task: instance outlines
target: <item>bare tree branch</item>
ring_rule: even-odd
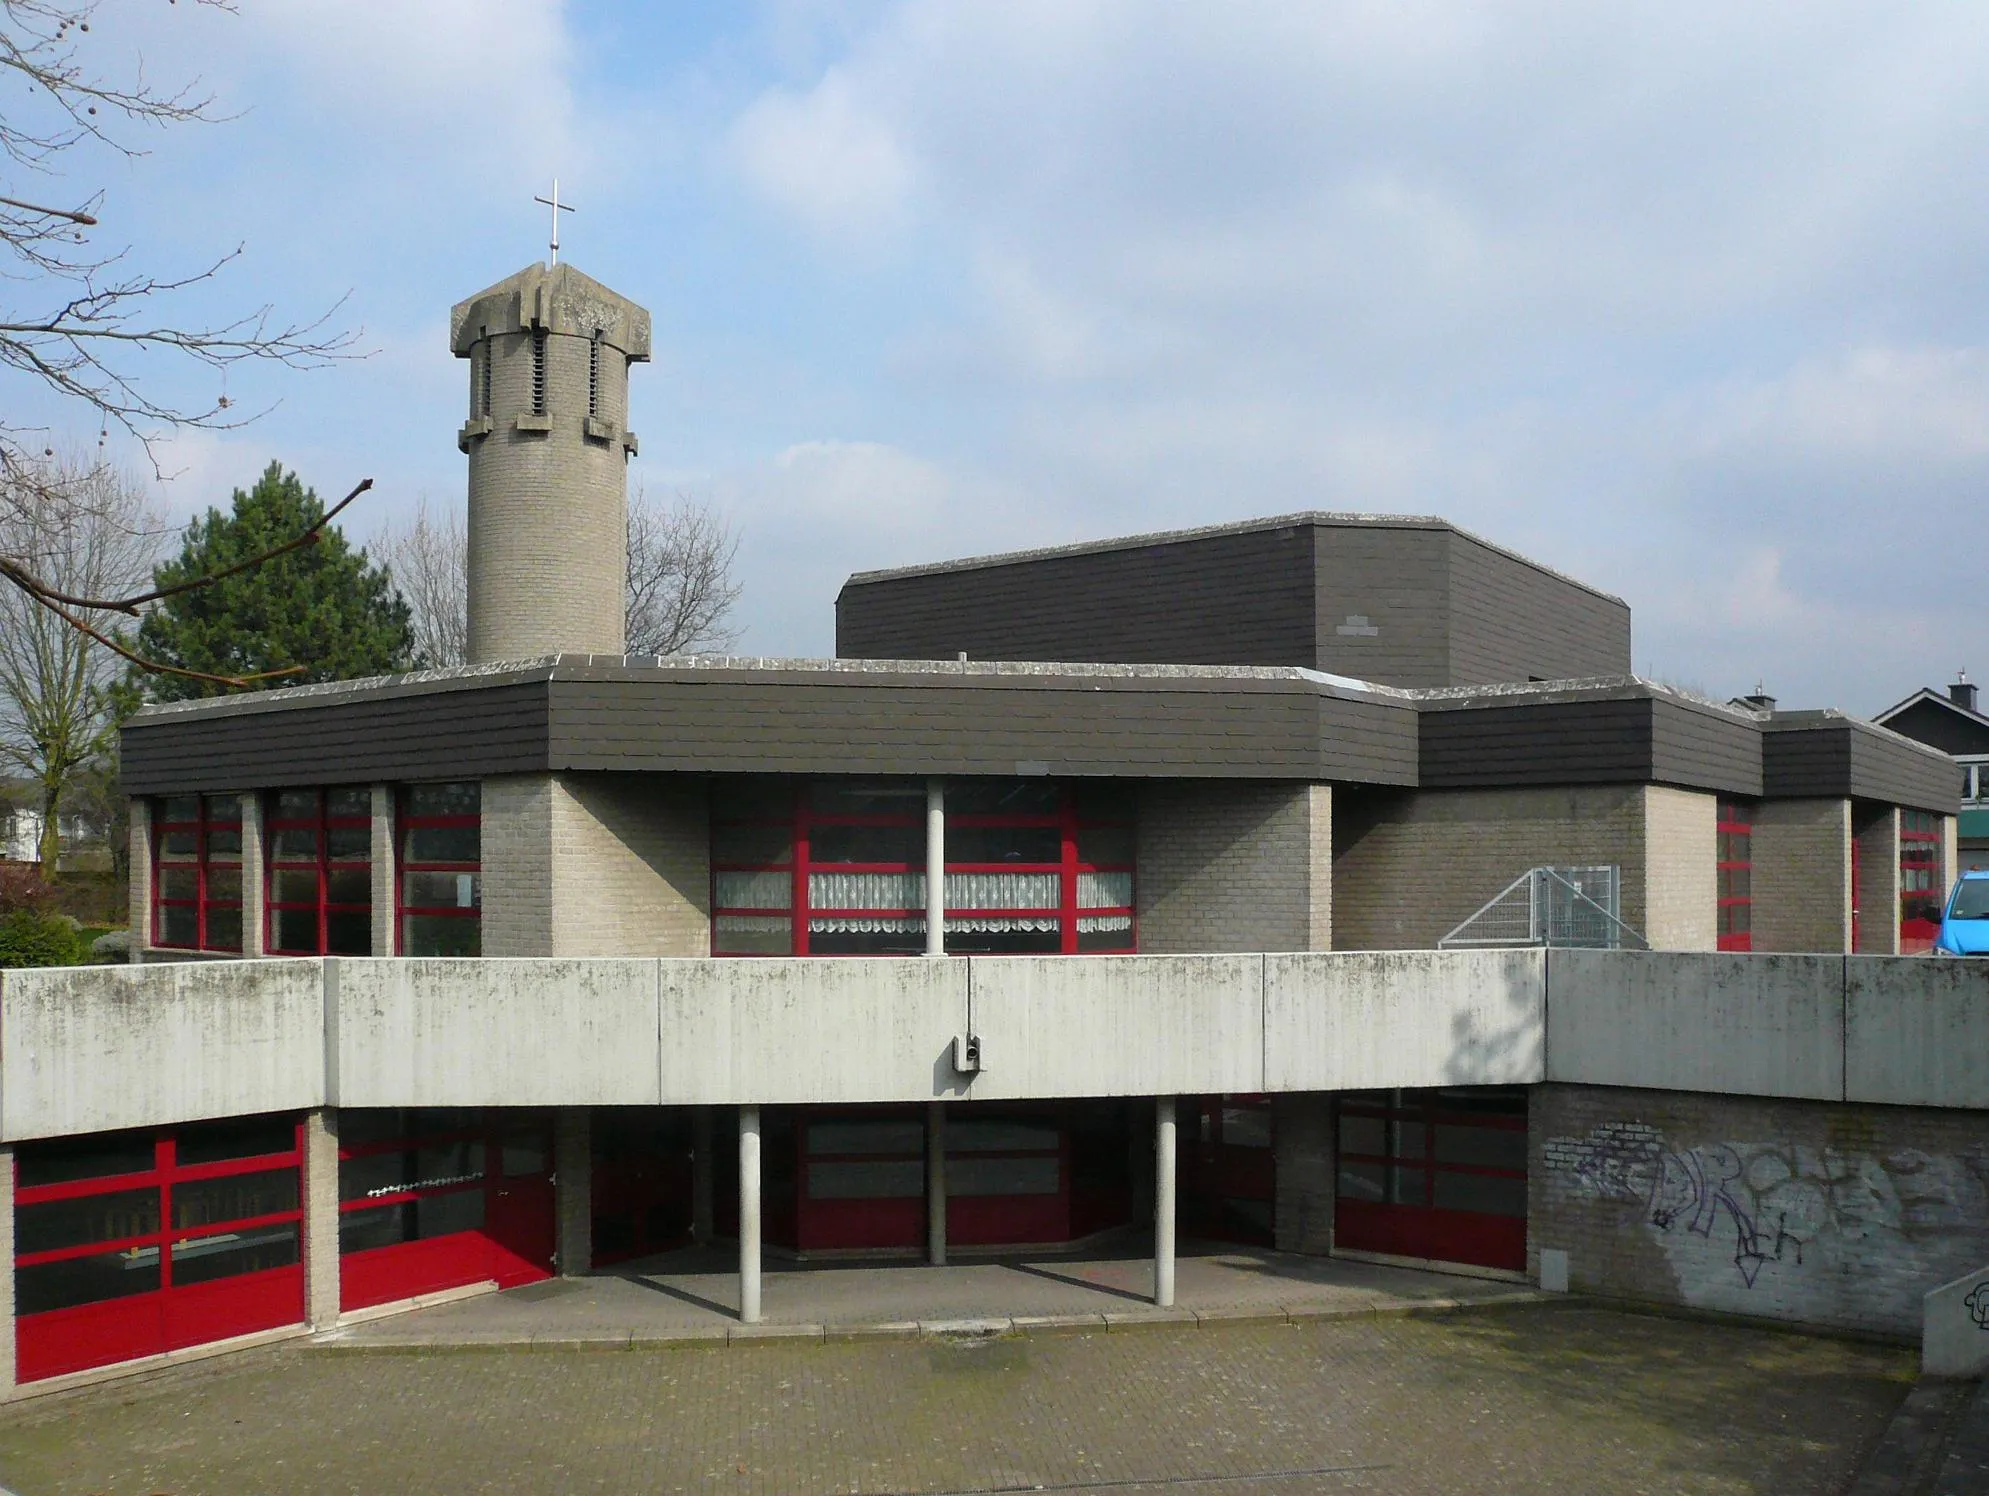
[[[702,502],[681,493],[673,506],[654,506],[638,484],[629,506],[626,636],[628,653],[662,655],[722,652],[737,641],[739,630],[726,622],[742,590],[731,574],[739,542],[728,521]]]
[[[388,568],[393,581],[410,610],[417,655],[429,668],[449,668],[465,663],[467,651],[467,620],[466,531],[462,515],[455,511],[432,513],[424,497],[406,526],[391,528],[375,537],[370,547]]]

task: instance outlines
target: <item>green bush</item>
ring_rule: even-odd
[[[62,915],[43,913],[30,908],[20,908],[0,917],[0,968],[41,967],[83,964],[90,959],[90,945],[77,928]]]

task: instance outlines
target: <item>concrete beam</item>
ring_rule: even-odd
[[[1989,1108],[1989,961],[1978,958],[1921,957],[1917,958],[1852,958],[1845,962],[1845,1100],[1936,1107]]]

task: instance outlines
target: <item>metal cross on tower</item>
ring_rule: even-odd
[[[535,196],[535,202],[549,207],[551,219],[550,263],[556,266],[558,260],[559,238],[559,221],[558,214],[562,211],[571,213],[576,210],[572,205],[561,203],[559,199],[557,178],[552,183],[552,197]]]

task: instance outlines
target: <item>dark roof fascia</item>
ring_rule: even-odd
[[[1543,788],[1555,785],[1656,784],[1747,796],[1761,793],[1759,715],[1632,676],[1503,686],[1448,688],[1415,692],[1423,720],[1420,782],[1427,788]]]
[[[1764,794],[1766,798],[1859,798],[1952,816],[1959,812],[1959,780],[1954,759],[1945,753],[1878,724],[1831,709],[1775,713],[1763,727]]]
[[[854,573],[847,577],[838,596],[852,588],[900,579],[1029,564],[1037,562],[1188,543],[1221,536],[1263,532],[1302,526],[1314,528],[1412,529],[1442,532],[1469,541],[1493,553],[1610,602],[1627,607],[1625,600],[1463,528],[1439,516],[1323,511],[1304,511],[1277,516],[1171,531],[1142,534]]]

